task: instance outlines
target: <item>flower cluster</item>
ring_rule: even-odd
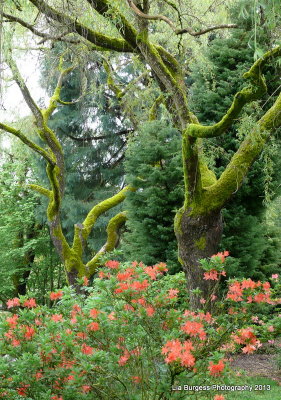
[[[187,309],[188,298],[184,274],[168,275],[166,265],[162,263],[150,267],[140,263],[121,263],[110,259],[100,271],[93,287],[85,286],[85,292],[77,296],[70,287],[50,293],[51,307],[38,306],[34,297],[21,297],[8,300],[7,305],[12,312],[0,322],[0,352],[11,361],[7,363],[4,357],[0,358],[1,380],[0,398],[18,400],[18,396],[29,398],[49,400],[66,400],[71,399],[91,400],[100,390],[106,398],[125,397],[124,386],[132,397],[138,399],[148,395],[170,390],[171,375],[175,367],[179,373],[176,384],[186,384],[185,372],[194,375],[194,380],[208,377],[212,379],[227,375],[226,353],[237,346],[245,353],[250,353],[260,346],[259,328],[266,330],[266,342],[275,332],[275,322],[261,327],[258,319],[237,318],[237,313],[243,312],[242,308],[221,318],[219,313]],[[271,288],[269,284],[244,280],[240,282],[230,282],[229,294],[246,299],[251,295],[254,301],[247,303],[249,307],[260,301],[271,307]],[[219,400],[225,399],[221,394],[213,398]],[[159,389],[159,375],[164,383]],[[217,262],[227,255],[222,253]],[[217,301],[218,308],[224,305]],[[217,349],[214,356],[214,342]],[[233,321],[233,331],[229,329]]]

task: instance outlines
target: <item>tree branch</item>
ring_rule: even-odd
[[[103,214],[110,209],[124,201],[127,191],[134,191],[135,189],[129,186],[127,186],[118,193],[110,198],[103,201],[94,206],[88,214],[78,230],[76,230],[73,242],[73,249],[81,248],[81,235],[82,233],[83,240],[86,241],[91,232],[92,229],[98,217]]]
[[[56,41],[64,41],[70,43],[75,44],[79,43],[79,41],[70,39],[65,37],[65,36],[71,32],[68,31],[62,34],[60,34],[56,36],[49,35],[39,31],[34,26],[19,18],[9,14],[5,13],[1,14],[9,21],[18,23],[24,27],[25,27],[37,36],[44,38],[37,44],[41,44],[49,40]]]
[[[197,31],[193,31],[191,28],[187,27],[182,29],[176,29],[175,31],[176,35],[180,35],[186,33],[190,34],[192,36],[196,37],[207,33],[215,30],[239,28],[240,27],[236,24],[220,24],[222,25],[217,25],[206,28],[196,32]]]
[[[238,28],[238,24],[223,24],[209,27],[196,32],[192,30],[192,29],[188,27],[181,29],[177,29],[174,24],[168,17],[161,15],[149,15],[144,13],[136,6],[132,0],[127,0],[128,3],[130,7],[135,13],[138,17],[149,20],[156,20],[163,21],[169,25],[175,33],[176,35],[180,35],[186,33],[196,37],[207,33],[211,31],[221,29]]]
[[[49,198],[50,200],[52,196],[52,191],[50,191],[50,190],[35,184],[29,184],[28,186],[33,190]]]
[[[99,140],[105,139],[113,136],[114,135],[118,136],[125,135],[128,133],[133,132],[134,132],[134,129],[125,129],[123,130],[122,130],[113,134],[102,135],[98,136],[93,136],[82,138],[83,137],[79,138],[75,137],[69,134],[67,134],[67,136],[76,141],[80,141],[82,142],[86,141]]]
[[[0,129],[12,134],[17,137],[25,144],[30,148],[39,154],[51,165],[55,166],[56,164],[54,160],[47,151],[46,151],[35,143],[28,139],[21,131],[2,123],[0,123]]]
[[[220,209],[231,196],[235,193],[242,183],[244,178],[250,167],[263,148],[271,133],[281,126],[281,95],[280,93],[274,104],[258,122],[256,127],[244,140],[237,151],[233,156],[230,162],[216,183],[205,190],[202,197],[202,201],[200,207],[206,207],[210,211]]]
[[[76,19],[71,18],[71,17],[56,10],[52,7],[48,5],[45,1],[41,0],[29,0],[33,5],[47,17],[51,18],[56,21],[68,26],[69,31],[78,33],[79,35],[87,40],[96,46],[106,50],[111,50],[119,52],[134,52],[134,49],[126,40],[107,36],[101,33],[95,31],[89,28],[80,22]]]
[[[211,126],[205,126],[198,124],[190,124],[186,130],[187,135],[194,137],[209,138],[218,136],[222,134],[231,126],[233,122],[239,115],[244,105],[252,101],[259,99],[267,90],[265,80],[262,74],[262,70],[266,62],[273,57],[277,57],[281,55],[281,47],[279,46],[268,52],[261,58],[255,62],[248,72],[246,72],[242,77],[249,79],[251,83],[251,86],[243,89],[235,95],[232,104],[227,112],[219,122]]]
[[[126,212],[121,212],[116,215],[112,218],[110,220],[107,226],[106,233],[107,231],[107,240],[105,244],[86,265],[86,270],[89,276],[91,276],[95,273],[97,268],[99,267],[99,263],[101,256],[108,252],[113,251],[117,246],[120,238],[119,233],[120,228],[124,225],[127,219]]]
[[[26,85],[23,78],[20,73],[16,63],[13,59],[11,53],[8,56],[7,64],[8,64],[13,74],[13,78],[17,84],[19,88],[20,89],[25,101],[35,118],[38,123],[38,124],[42,124],[43,120],[42,112],[35,102],[30,93],[29,90]]]

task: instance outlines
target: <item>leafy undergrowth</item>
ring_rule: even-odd
[[[167,268],[163,262],[151,267],[138,262],[121,264],[110,259],[100,271],[93,287],[89,287],[87,277],[79,282],[84,285],[84,294],[78,295],[69,287],[50,293],[51,307],[37,305],[36,299],[30,296],[10,299],[7,304],[12,313],[0,322],[0,374],[1,380],[0,397],[9,400],[29,399],[36,400],[151,400],[186,399],[189,394],[173,389],[185,385],[209,385],[233,382],[235,377],[228,361],[230,352],[253,353],[263,347],[263,342],[274,341],[281,327],[279,314],[274,311],[280,302],[276,295],[280,287],[278,276],[274,275],[271,282],[255,282],[251,280],[229,281],[229,289],[224,298],[219,300],[213,291],[208,298],[200,300],[201,308],[195,311],[189,309],[184,273],[166,276]],[[203,268],[202,279],[219,281],[220,276],[225,276],[223,261],[227,254],[221,253],[212,259],[202,263]],[[216,400],[232,399],[233,394],[208,391],[189,396]]]

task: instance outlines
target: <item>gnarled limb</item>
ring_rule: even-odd
[[[195,208],[195,212],[205,209],[210,211],[222,208],[225,203],[240,186],[245,176],[255,159],[260,153],[269,137],[272,132],[281,126],[281,94],[280,94],[274,104],[258,122],[256,127],[244,140],[237,151],[233,156],[230,162],[216,183],[206,189],[202,196],[201,203]]]
[[[2,123],[0,123],[0,129],[12,134],[18,138],[25,144],[34,151],[36,152],[44,158],[49,164],[54,166],[56,163],[54,157],[45,150],[29,139],[19,130]]]
[[[112,218],[110,220],[107,226],[107,240],[105,244],[86,265],[86,270],[89,276],[92,276],[96,271],[100,264],[100,259],[104,254],[113,250],[117,247],[120,238],[119,234],[119,230],[124,224],[127,218],[126,216],[126,212],[121,212],[116,215]]]
[[[265,80],[262,75],[262,71],[265,64],[271,57],[277,57],[281,55],[281,47],[279,46],[268,52],[261,58],[255,62],[248,72],[244,73],[244,77],[250,80],[251,86],[243,89],[236,94],[232,103],[229,109],[219,122],[211,126],[205,126],[198,124],[190,124],[185,131],[187,135],[195,137],[209,138],[218,136],[222,134],[231,126],[233,122],[239,115],[244,105],[260,98],[267,90]]]
[[[75,233],[72,248],[80,251],[83,247],[83,241],[87,241],[87,240],[98,217],[110,209],[124,201],[127,192],[136,190],[129,186],[127,186],[118,193],[110,198],[103,201],[94,206],[90,211],[81,225],[75,228]]]

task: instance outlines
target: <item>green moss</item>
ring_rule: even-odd
[[[204,236],[202,236],[199,240],[195,241],[195,246],[200,250],[204,250],[206,246],[206,237]]]

